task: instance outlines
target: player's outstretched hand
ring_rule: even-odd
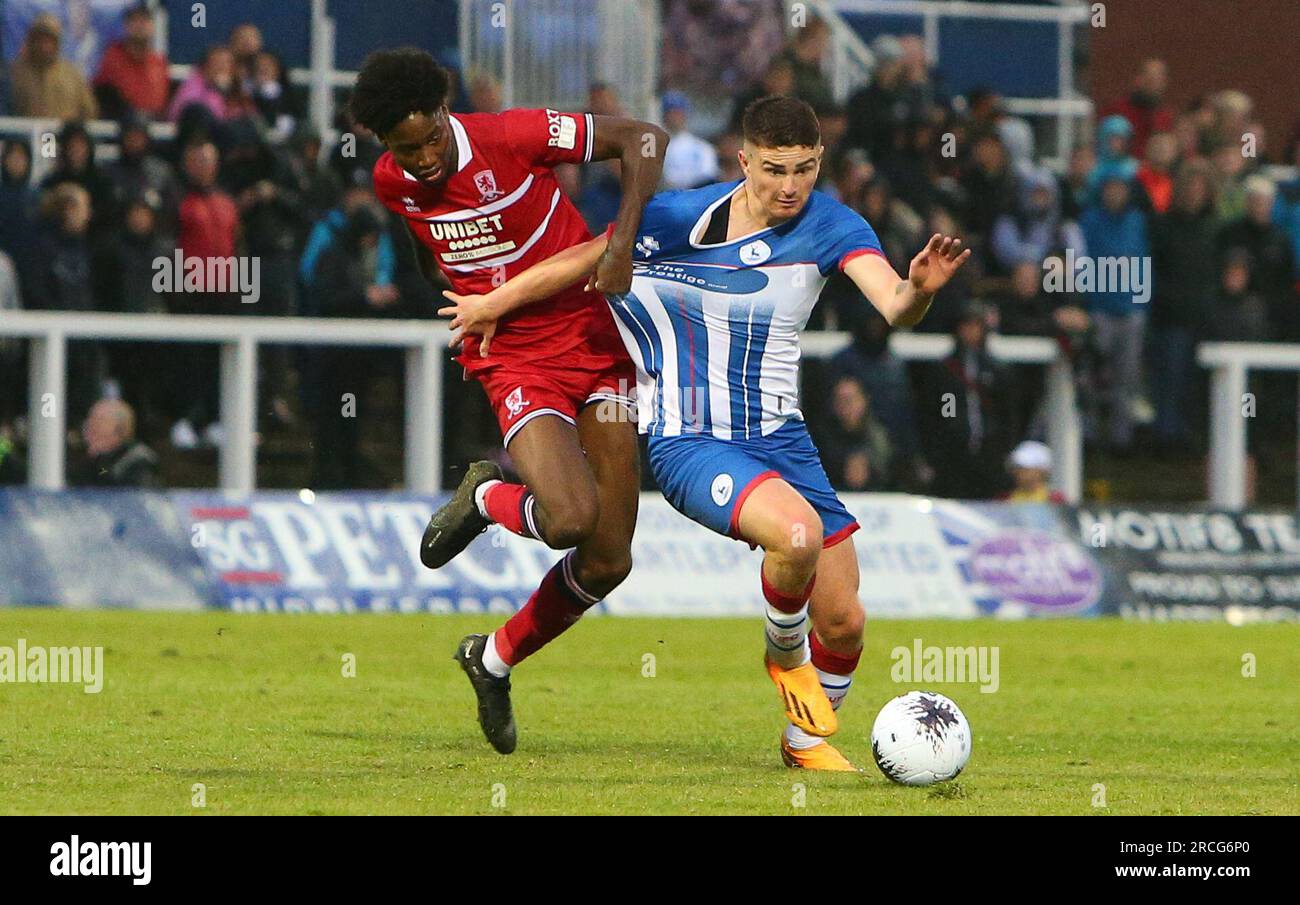
[[[962,250],[962,243],[960,239],[936,233],[932,236],[927,244],[912,260],[909,269],[909,279],[916,292],[926,295],[933,295],[947,283],[953,275],[970,257],[971,249]]]
[[[630,291],[632,278],[632,259],[630,250],[623,250],[607,247],[598,260],[594,278],[588,280],[587,288],[609,295],[621,295]]]
[[[488,357],[491,342],[496,330],[498,318],[486,295],[462,295],[450,290],[444,290],[442,294],[453,304],[438,309],[438,315],[452,318],[451,323],[452,336],[449,346],[459,348],[467,335],[480,335],[479,356]]]

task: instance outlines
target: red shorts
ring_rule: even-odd
[[[620,349],[618,354],[579,354],[559,360],[531,361],[507,360],[475,372],[471,375],[482,384],[497,416],[506,447],[522,425],[541,415],[555,415],[574,425],[577,415],[588,404],[604,402],[621,409],[614,417],[636,419],[636,369],[630,358]]]

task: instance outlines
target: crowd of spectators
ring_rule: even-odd
[[[121,38],[106,48],[96,73],[85,73],[63,55],[61,22],[47,13],[35,18],[7,73],[8,95],[0,113],[61,121],[49,144],[55,159],[38,180],[36,162],[48,152],[15,135],[4,139],[0,168],[0,310],[31,309],[149,313],[353,317],[433,317],[434,291],[419,278],[402,227],[377,204],[370,187],[371,170],[382,149],[374,137],[341,121],[344,139],[327,148],[306,118],[306,98],[287,81],[285,68],[253,24],[241,24],[206,52],[183,81],[170,83],[167,59],[154,48],[154,14],[143,4],[125,12]],[[86,483],[152,483],[158,480],[158,460],[148,447],[188,450],[219,445],[217,348],[211,345],[72,342],[68,355],[67,422],[85,425],[70,464],[70,479]],[[356,420],[329,416],[346,391],[363,400],[376,375],[398,373],[399,355],[269,347],[262,349],[259,428],[301,428],[311,449],[312,473],[303,478],[323,486],[351,486],[361,481]],[[189,258],[257,257],[259,281],[256,304],[246,304],[237,292],[159,291],[157,262],[175,257]],[[22,342],[0,339],[0,482],[21,481],[26,409],[26,369]],[[102,438],[115,432],[124,425],[128,467],[107,467]],[[117,136],[97,143],[86,126],[92,118],[117,121]],[[174,139],[155,141],[158,123],[173,123]]]
[[[1069,354],[1082,389],[1088,442],[1122,457],[1141,447],[1176,449],[1189,445],[1197,428],[1195,345],[1205,339],[1299,341],[1300,178],[1276,183],[1261,167],[1272,152],[1244,94],[1222,91],[1175,110],[1165,100],[1168,71],[1159,59],[1144,62],[1128,96],[1099,104],[1094,141],[1079,145],[1059,174],[1041,164],[1033,129],[989,90],[954,96],[945,90],[917,35],[881,36],[870,46],[876,63],[869,83],[838,104],[825,73],[830,31],[814,18],[784,45],[765,32],[766,62],[749,52],[720,74],[732,101],[719,117],[693,110],[701,70],[666,53],[662,119],[671,136],[663,188],[684,188],[739,177],[739,114],[748,100],[771,93],[802,97],[818,111],[826,150],[819,187],[865,215],[900,274],[933,231],[960,235],[976,252],[918,329],[952,334],[955,351],[938,363],[904,363],[889,349],[890,328],[844,278],[832,278],[808,328],[847,330],[853,342],[830,360],[806,367],[805,408],[833,483],[844,490],[911,490],[969,499],[1047,493],[1030,479],[1047,459],[1042,368],[1002,364],[987,352],[990,333],[1053,337]],[[305,119],[305,102],[253,24],[240,25],[174,85],[154,44],[153,15],[143,5],[126,12],[122,37],[106,49],[96,73],[83,73],[62,54],[59,21],[38,16],[8,72],[10,114],[61,120],[55,164],[37,185],[32,148],[21,137],[5,139],[0,170],[0,309],[431,318],[436,295],[419,274],[402,223],[375,203],[369,174],[382,149],[374,137],[342,120],[340,143],[327,148]],[[74,343],[69,352],[69,421],[96,436],[121,434],[133,464],[121,474],[157,476],[157,463],[137,447],[136,423],[150,444],[183,450],[218,444],[216,350],[206,346]],[[310,425],[314,486],[352,486],[364,480],[357,420],[336,417],[340,395],[364,396],[375,379],[398,374],[402,360],[391,352],[264,350],[259,427]],[[250,306],[233,293],[157,291],[153,263],[178,251],[187,257],[257,256],[261,267],[260,299]],[[1150,261],[1150,292],[1051,288],[1044,273],[1089,255]],[[0,481],[20,454],[26,398],[22,344],[0,339]],[[611,220],[620,196],[617,163],[561,168],[559,181],[595,230]],[[485,74],[469,74],[454,108],[492,112],[501,108],[501,87]],[[84,124],[94,117],[120,123],[109,163]],[[616,89],[596,82],[585,105],[594,113],[622,113]],[[480,453],[498,442],[480,411],[483,437],[457,435],[463,453]],[[474,411],[473,388],[450,382],[449,405]],[[151,125],[174,122],[175,139],[155,143]],[[1298,141],[1275,163],[1300,164]],[[85,440],[84,465],[104,445]]]
[[[1077,146],[1059,173],[1043,165],[1031,124],[1010,114],[998,94],[985,89],[953,97],[927,59],[924,42],[917,35],[881,36],[870,47],[876,66],[868,84],[837,105],[825,73],[830,29],[812,20],[743,87],[719,134],[696,136],[684,121],[670,130],[688,136],[688,148],[671,174],[674,187],[719,179],[719,169],[699,145],[707,139],[716,147],[724,179],[739,142],[738,119],[746,101],[765,94],[797,95],[818,110],[826,149],[819,188],[861,212],[876,230],[886,255],[901,274],[932,232],[957,233],[975,250],[971,262],[940,295],[919,330],[952,334],[954,353],[940,363],[904,364],[888,349],[889,328],[843,278],[832,278],[808,327],[850,330],[854,343],[823,367],[812,361],[805,366],[805,410],[834,485],[846,489],[895,489],[971,498],[1003,497],[1016,485],[1013,448],[1045,439],[1044,372],[1038,366],[1008,366],[987,355],[989,333],[1053,337],[1073,361],[1089,447],[1118,458],[1196,450],[1203,441],[1206,400],[1194,349],[1201,340],[1300,342],[1300,179],[1269,176],[1300,165],[1300,130],[1280,156],[1267,142],[1248,95],[1225,89],[1176,109],[1167,102],[1169,71],[1159,58],[1142,62],[1128,95],[1099,101],[1089,141]],[[1048,273],[1075,273],[1087,258],[1092,263],[1124,259],[1134,265],[1129,283],[1049,280]],[[665,118],[679,117],[686,100],[673,93],[665,96]]]

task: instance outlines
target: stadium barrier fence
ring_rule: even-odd
[[[919,18],[929,64],[935,68],[941,64],[941,31],[944,23],[969,22],[1055,25],[1056,31],[1056,96],[1042,97],[1007,96],[1003,100],[1008,112],[1017,116],[1047,116],[1055,119],[1055,157],[1045,157],[1043,163],[1059,172],[1063,172],[1079,137],[1079,125],[1085,127],[1094,110],[1091,100],[1077,94],[1074,75],[1075,35],[1073,29],[1088,22],[1092,12],[1090,5],[1079,0],[1032,4],[985,2],[965,0],[819,0],[819,11],[827,6],[841,23],[848,17],[874,17],[898,23]],[[836,89],[865,81],[865,74],[848,77],[831,73]],[[837,50],[831,54],[837,65],[852,64],[859,57],[850,50]],[[849,39],[842,28],[832,27],[832,39],[835,46]]]
[[[37,488],[60,489],[65,485],[64,439],[67,427],[65,406],[67,342],[71,339],[217,343],[220,347],[220,420],[224,435],[218,458],[220,487],[226,491],[251,492],[255,485],[255,426],[259,344],[329,346],[393,347],[406,349],[405,486],[414,492],[436,492],[441,476],[440,414],[442,407],[442,364],[450,334],[446,326],[429,322],[356,319],[248,318],[234,316],[99,314],[19,310],[0,317],[0,336],[28,338],[31,343],[29,401],[29,485]]]
[[[1197,347],[1198,364],[1211,369],[1210,412],[1210,440],[1208,465],[1209,501],[1215,507],[1236,510],[1242,509],[1247,504],[1247,430],[1249,422],[1256,414],[1255,401],[1248,395],[1248,379],[1250,370],[1275,370],[1300,372],[1300,344],[1219,342],[1205,342]],[[1297,502],[1300,506],[1300,437],[1297,446]],[[1296,408],[1300,414],[1300,397]]]
[[[0,317],[0,336],[27,338],[31,343],[29,405],[30,426],[29,485],[56,490],[65,486],[64,439],[67,427],[64,407],[68,340],[96,340],[218,343],[220,347],[220,418],[224,435],[219,458],[219,486],[226,491],[249,492],[255,488],[255,394],[258,383],[258,346],[264,344],[381,346],[406,348],[405,487],[424,494],[438,490],[442,472],[439,418],[443,404],[442,363],[451,334],[443,322],[350,319],[345,321],[327,319],[18,311]],[[1048,338],[992,336],[989,345],[991,355],[1005,362],[1047,366],[1048,441],[1055,453],[1053,484],[1071,503],[1080,500],[1082,481],[1082,432],[1072,368],[1057,344]],[[891,337],[891,350],[905,360],[939,360],[951,351],[953,339],[941,335],[898,333]],[[852,342],[848,333],[813,332],[803,335],[803,354],[812,357],[829,357]]]
[[[277,491],[231,494],[218,491],[54,490],[0,487],[0,605],[293,613],[467,613],[508,615],[523,605],[562,553],[494,526],[442,569],[430,571],[419,562],[420,539],[430,514],[448,495],[391,491],[320,493]],[[849,493],[842,500],[860,525],[851,542],[861,574],[860,597],[870,618],[1036,618],[1114,616],[1142,621],[1300,622],[1300,534],[1295,511],[1212,512],[1199,505],[1160,507],[957,501],[901,494]],[[696,617],[761,616],[765,604],[757,577],[763,553],[687,520],[657,493],[643,493],[632,548],[633,574],[594,610],[607,615]]]

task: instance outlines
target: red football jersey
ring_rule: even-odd
[[[403,216],[415,237],[431,250],[438,265],[459,294],[484,294],[538,262],[592,238],[580,214],[561,190],[551,168],[559,164],[588,162],[592,152],[592,115],[521,109],[495,114],[456,114],[448,117],[458,152],[457,170],[436,186],[427,186],[398,166],[388,152],[374,166],[374,185],[377,196],[390,209]],[[545,301],[530,305],[502,321],[493,340],[491,358],[478,357],[478,336],[467,337],[459,360],[471,371],[502,359],[557,357],[584,343],[622,348],[604,297],[584,289],[585,279]]]

